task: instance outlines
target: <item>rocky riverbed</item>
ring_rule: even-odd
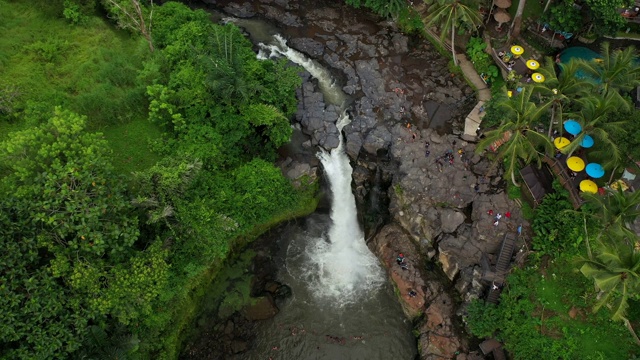
[[[397,287],[406,315],[415,320],[422,359],[465,358],[472,351],[460,320],[466,302],[482,296],[488,284],[482,280],[481,258],[484,253],[490,261],[498,252],[504,233],[515,230],[523,221],[518,206],[507,197],[499,167],[476,153],[475,144],[459,139],[462,120],[475,104],[474,93],[464,80],[449,71],[448,61],[424,40],[405,36],[391,22],[330,2],[297,0],[262,0],[249,2],[205,0],[207,4],[215,6],[236,17],[260,17],[276,24],[287,38],[290,46],[319,61],[332,72],[346,94],[351,96],[348,110],[353,120],[344,130],[347,152],[354,166],[353,180],[356,197],[365,219],[369,245],[387,268],[389,275]],[[298,151],[313,154],[318,146],[331,150],[338,145],[338,133],[335,123],[339,115],[338,107],[325,102],[316,82],[307,74],[303,74],[304,83],[298,94],[300,103],[295,123],[305,136]],[[295,179],[304,174],[316,175],[319,170],[313,156],[290,156],[281,164],[286,175]],[[405,271],[395,261],[397,253],[403,253],[409,266]],[[510,212],[510,218],[504,217],[494,226],[494,215]],[[410,290],[416,291],[416,296],[408,296]]]

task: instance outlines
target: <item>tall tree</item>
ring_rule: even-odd
[[[165,285],[167,276],[166,251],[158,243],[138,244],[147,247],[143,252],[133,247],[139,236],[137,217],[125,192],[123,181],[115,175],[109,161],[110,149],[101,135],[85,132],[85,117],[56,108],[52,117],[43,125],[10,134],[0,145],[0,237],[2,248],[11,252],[0,261],[0,284],[11,284],[0,288],[3,312],[0,320],[7,329],[0,332],[0,358],[70,358],[69,354],[77,349],[88,321],[110,318],[125,324],[151,314],[151,305]]]
[[[472,0],[425,0],[426,3],[430,5],[428,9],[428,14],[423,21],[428,29],[433,26],[438,26],[440,33],[440,37],[443,42],[449,34],[451,37],[451,47],[454,64],[458,65],[455,49],[455,36],[456,32],[463,28],[469,31],[477,31],[478,27],[482,26],[482,20],[477,3]]]
[[[150,51],[153,52],[154,50],[153,40],[151,35],[154,5],[153,0],[150,0],[150,4],[148,8],[141,4],[139,0],[102,0],[103,5],[116,20],[119,27],[135,32],[139,32],[148,43]]]
[[[606,96],[594,95],[578,99],[575,106],[579,111],[570,113],[569,116],[578,121],[582,125],[582,130],[567,147],[562,150],[565,153],[573,153],[580,145],[585,136],[591,136],[596,142],[597,146],[590,150],[590,155],[602,162],[602,165],[606,168],[612,169],[622,163],[622,155],[617,145],[610,134],[625,131],[622,127],[625,121],[610,121],[611,116],[618,111],[630,111],[629,102],[617,95],[617,92],[610,92]]]
[[[625,192],[620,188],[617,190],[609,190],[605,195],[591,194],[587,193],[583,194],[585,199],[596,207],[597,211],[595,215],[602,227],[601,233],[608,234],[614,234],[621,237],[632,237],[635,233],[631,228],[632,223],[640,216],[640,191]]]
[[[558,132],[562,133],[563,110],[570,102],[587,95],[589,92],[592,84],[576,76],[578,69],[578,62],[572,61],[561,66],[559,75],[555,69],[555,63],[551,58],[547,57],[544,66],[536,70],[545,76],[545,82],[534,85],[535,91],[544,97],[544,101],[550,102],[552,105],[550,109],[551,113],[548,131],[548,135],[550,138],[552,134],[553,124],[557,125]]]
[[[637,299],[640,288],[640,251],[634,246],[638,240],[635,234],[631,237],[614,239],[606,242],[600,242],[594,252],[596,256],[589,258],[582,258],[580,270],[586,277],[593,279],[596,287],[600,292],[592,312],[597,312],[604,306],[611,308],[611,319],[615,321],[622,321],[634,338],[637,344],[640,345],[640,341],[627,317],[628,303],[629,299]]]
[[[505,134],[510,134],[509,139],[497,149],[497,160],[505,160],[506,172],[511,178],[514,185],[519,186],[515,178],[515,173],[519,167],[518,161],[522,160],[526,163],[536,162],[541,163],[542,155],[553,152],[553,146],[547,136],[536,131],[532,127],[548,109],[551,105],[550,101],[539,105],[530,100],[533,93],[533,87],[525,87],[521,93],[514,97],[505,99],[499,106],[504,112],[504,118],[502,122],[497,128],[486,133],[484,139],[479,142],[477,151],[481,152],[493,143],[505,139]]]
[[[623,96],[627,92],[640,85],[640,64],[635,47],[630,46],[622,50],[617,49],[612,51],[608,42],[604,42],[601,46],[601,50],[602,58],[589,61],[582,60],[578,60],[579,66],[585,73],[593,78],[595,82],[596,90],[604,96],[613,95],[626,101]]]
[[[521,30],[522,22],[522,18],[524,10],[526,4],[526,0],[519,0],[515,15],[509,33],[509,39],[508,43],[513,42],[519,35]]]

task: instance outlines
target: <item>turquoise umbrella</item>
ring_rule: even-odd
[[[584,148],[591,148],[594,144],[594,140],[591,136],[587,135],[583,137],[583,138],[580,145]]]
[[[595,179],[603,177],[605,173],[605,171],[601,165],[597,163],[589,163],[585,168],[587,175]]]
[[[575,135],[579,134],[582,130],[581,126],[577,121],[573,120],[568,120],[564,122],[564,129],[569,133],[575,136]]]

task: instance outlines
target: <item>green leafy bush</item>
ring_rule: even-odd
[[[371,10],[377,14],[384,17],[394,17],[398,15],[403,8],[407,7],[406,0],[346,0],[347,5],[349,5],[355,8],[365,7]]]
[[[419,13],[412,7],[405,7],[400,10],[396,21],[404,33],[409,34],[421,34],[424,30],[424,23],[423,23]]]
[[[531,226],[534,233],[533,242],[533,248],[541,254],[547,254],[555,257],[567,252],[576,253],[580,244],[584,241],[583,220],[581,215],[573,211],[573,207],[566,195],[558,192],[554,192],[546,195],[541,203],[535,210],[535,216]]]
[[[549,24],[553,32],[554,31],[562,31],[570,33],[578,32],[582,26],[582,17],[579,10],[574,5],[574,1],[570,0],[566,0],[557,3],[551,6],[548,12],[542,15],[542,21]]]
[[[471,61],[476,69],[487,83],[493,83],[499,75],[499,72],[490,55],[486,53],[485,48],[486,50],[487,44],[480,38],[472,36],[467,44],[466,51]]]

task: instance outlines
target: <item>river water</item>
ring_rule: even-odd
[[[412,325],[404,316],[391,287],[383,274],[378,281],[358,283],[343,295],[334,293],[335,289],[328,289],[322,286],[322,271],[315,273],[308,272],[318,264],[316,256],[323,257],[323,251],[318,252],[319,248],[326,248],[328,232],[333,223],[328,214],[317,213],[307,217],[302,223],[287,225],[280,230],[279,251],[273,259],[283,265],[278,272],[277,279],[291,287],[292,296],[279,305],[280,311],[274,318],[260,322],[256,325],[256,339],[251,350],[242,355],[242,359],[382,359],[413,359],[417,354],[415,340],[411,333]],[[343,264],[348,269],[349,262],[358,263],[359,259],[354,258]],[[344,273],[345,277],[351,277],[350,273]]]

